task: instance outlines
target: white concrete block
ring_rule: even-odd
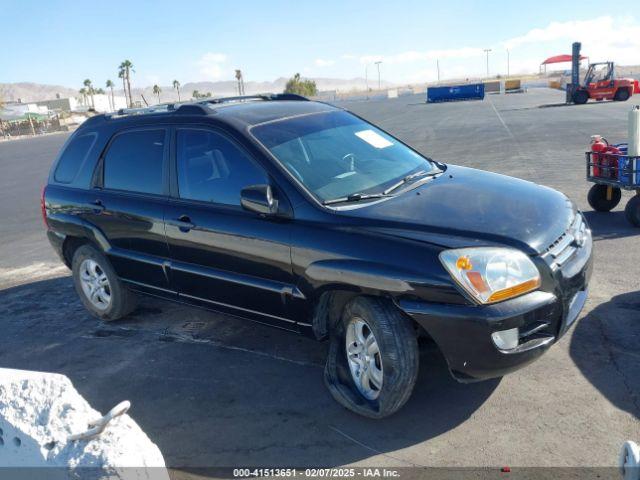
[[[89,423],[101,417],[75,389],[69,379],[64,375],[8,369],[0,369],[0,467],[65,467],[52,469],[47,478],[76,478],[70,476],[74,470],[92,466],[95,470],[83,471],[81,478],[137,479],[141,478],[168,479],[163,457],[159,449],[130,417],[126,414],[112,420],[101,435],[91,440],[69,441],[70,435],[88,430]]]

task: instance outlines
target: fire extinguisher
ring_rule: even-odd
[[[593,176],[600,177],[607,173],[607,171],[602,172],[601,166],[606,166],[602,164],[603,156],[602,154],[608,149],[609,145],[607,141],[599,135],[592,135],[591,138],[591,149],[592,153],[591,158]]]
[[[618,159],[622,151],[616,146],[610,145],[606,149],[601,162],[601,167],[609,167],[605,169],[603,168],[602,176],[606,178],[614,179],[618,179]]]

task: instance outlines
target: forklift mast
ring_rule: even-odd
[[[572,62],[571,83],[567,85],[566,92],[566,103],[573,103],[574,94],[580,84],[579,72],[580,66],[580,58],[581,42],[574,42],[572,45]]]

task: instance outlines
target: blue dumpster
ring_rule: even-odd
[[[427,91],[427,103],[454,101],[477,99],[482,100],[485,94],[484,88],[484,84],[480,83],[476,84],[471,84],[447,86],[429,87]]]

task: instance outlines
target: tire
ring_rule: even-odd
[[[112,321],[120,319],[133,311],[136,305],[136,296],[124,286],[116,274],[106,257],[95,248],[89,245],[83,245],[74,252],[72,263],[72,271],[75,289],[85,307],[92,315],[105,321]],[[96,293],[93,301],[89,292]]]
[[[584,90],[579,90],[574,93],[573,98],[575,104],[584,104],[588,102],[589,96],[588,92]]]
[[[626,101],[628,100],[630,96],[630,91],[626,88],[621,88],[616,91],[616,92],[614,96],[614,100],[617,101]]]
[[[607,198],[607,185],[596,184],[591,187],[588,194],[588,202],[593,209],[600,212],[608,212],[617,206],[621,199],[621,192],[620,188],[612,187],[612,193],[610,201]]]
[[[345,306],[340,321],[331,329],[330,344],[325,371],[325,383],[335,400],[348,409],[362,416],[379,419],[395,413],[406,403],[412,392],[418,375],[419,359],[417,336],[412,320],[404,315],[389,301],[383,299],[366,297],[356,297]],[[361,388],[361,383],[356,381],[356,375],[352,369],[353,363],[349,360],[347,352],[347,340],[353,322],[363,320],[369,333],[373,334],[377,346],[378,354],[373,356],[370,378],[374,378],[373,373],[373,363],[380,372],[381,386],[373,388],[375,395],[366,395]],[[372,380],[369,385],[375,386]],[[355,348],[355,344],[351,344],[351,348]]]
[[[626,205],[625,210],[625,215],[628,221],[635,227],[640,227],[640,194],[637,194],[631,198]]]

